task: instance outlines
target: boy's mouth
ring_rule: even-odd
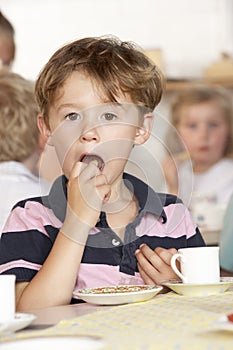
[[[96,162],[97,166],[101,172],[104,168],[105,164],[103,160],[100,156],[93,154],[86,154],[81,157],[80,161],[85,163],[88,164],[93,161]]]

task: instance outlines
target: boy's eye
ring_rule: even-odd
[[[72,113],[68,113],[70,114],[66,115],[66,120],[75,121],[75,120],[79,120],[81,118],[80,114],[74,112]]]
[[[108,121],[111,121],[117,118],[117,116],[115,114],[107,112],[108,113],[105,113],[100,117]]]

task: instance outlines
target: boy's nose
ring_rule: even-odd
[[[99,137],[98,133],[96,129],[91,129],[89,130],[88,130],[83,133],[80,138],[81,140],[81,142],[97,142],[99,141]]]

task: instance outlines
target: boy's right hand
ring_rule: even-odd
[[[69,209],[77,217],[78,221],[88,225],[90,227],[94,227],[96,223],[99,218],[100,212],[102,208],[103,202],[109,199],[111,192],[111,188],[107,181],[106,176],[99,170],[98,165],[94,160],[88,164],[81,162],[76,163],[73,168],[71,172],[67,187],[67,197]]]

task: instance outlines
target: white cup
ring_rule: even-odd
[[[173,270],[181,279],[183,283],[205,284],[210,283],[219,283],[220,281],[219,251],[219,247],[201,247],[183,248],[178,250],[178,253],[173,255],[171,259],[171,266]],[[176,260],[179,259],[180,263],[180,272],[176,265]]]
[[[14,319],[15,315],[15,284],[16,276],[14,275],[0,275],[0,323],[2,323],[10,321]]]

